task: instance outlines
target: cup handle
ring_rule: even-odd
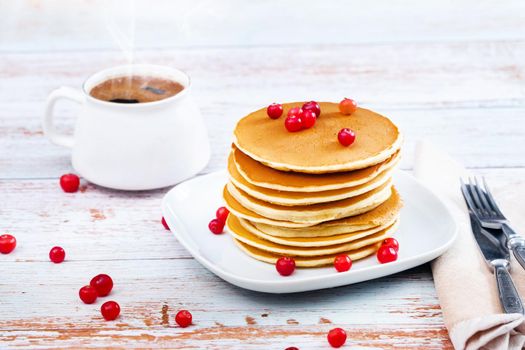
[[[45,135],[55,144],[69,148],[72,148],[74,144],[74,137],[71,135],[62,134],[57,132],[53,119],[54,114],[53,114],[55,105],[58,100],[63,99],[71,100],[80,104],[85,103],[85,97],[81,91],[68,87],[61,87],[51,92],[47,99],[45,113],[43,120],[43,130]]]

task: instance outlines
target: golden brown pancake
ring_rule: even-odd
[[[244,243],[262,250],[268,251],[277,254],[281,254],[287,256],[314,256],[335,254],[347,251],[358,249],[379,242],[392,235],[398,226],[397,222],[393,224],[389,227],[373,234],[350,242],[320,247],[305,247],[289,246],[280,244],[263,239],[247,230],[241,225],[239,220],[234,215],[228,216],[227,226],[231,235],[236,239]]]
[[[234,163],[233,157],[231,153],[228,162],[228,170],[230,175],[230,179],[235,186],[253,197],[271,203],[286,206],[299,206],[330,202],[356,196],[370,191],[384,184],[390,179],[393,168],[388,169],[379,174],[369,182],[357,186],[318,192],[300,192],[282,191],[264,188],[256,186],[245,180],[238,171]]]
[[[284,117],[275,120],[268,117],[264,108],[250,114],[239,121],[234,131],[234,143],[242,152],[254,159],[266,165],[279,170],[321,174],[332,172],[348,171],[365,168],[382,162],[391,157],[401,146],[401,136],[396,126],[387,118],[367,109],[359,108],[350,116],[341,114],[338,109],[338,103],[320,102],[321,114],[312,128],[292,133],[287,131],[284,125]],[[338,142],[337,135],[342,128],[351,128],[356,134],[356,140],[350,147],[344,147]],[[303,102],[283,104],[284,116],[291,107],[300,107]]]
[[[378,206],[369,206],[364,213],[354,216],[342,219],[315,224],[270,219],[244,207],[229,193],[225,187],[223,190],[223,197],[227,209],[235,215],[253,223],[262,231],[275,236],[288,237],[296,237],[303,236],[307,237],[310,231],[313,236],[322,235],[313,230],[302,230],[306,227],[319,228],[318,232],[322,232],[326,229],[330,229],[330,227],[334,226],[335,233],[328,233],[327,235],[350,232],[376,226],[387,220],[386,218],[383,222],[382,218],[389,216],[391,206],[397,205],[401,206],[401,201],[396,190],[392,187],[391,199],[394,194],[398,197],[394,200],[399,204],[389,203],[388,200]],[[343,231],[338,227],[345,228]]]
[[[370,207],[377,206],[386,201],[391,195],[391,180],[384,184],[364,194],[342,200],[326,203],[320,203],[307,206],[293,206],[295,207],[277,205],[262,201],[251,196],[238,188],[230,181],[227,185],[227,190],[242,206],[270,219],[303,223],[308,224],[317,224],[322,222],[360,214],[368,211]]]
[[[392,186],[392,193],[388,200],[375,208],[362,214],[341,219],[321,223],[317,225],[304,228],[285,227],[284,225],[276,225],[255,221],[248,219],[247,220],[260,231],[267,235],[285,238],[299,238],[304,237],[308,238],[329,236],[346,234],[358,231],[365,230],[384,225],[392,222],[398,218],[402,205],[401,199],[396,189]]]
[[[256,259],[267,263],[274,264],[282,255],[271,253],[251,246],[237,240],[233,239],[240,249],[250,256]],[[311,257],[294,257],[295,263],[297,267],[303,267],[308,268],[325,266],[333,264],[336,254],[331,255]],[[369,246],[350,251],[343,253],[350,257],[354,261],[362,259],[375,253],[381,244],[377,243]]]
[[[264,165],[247,156],[234,146],[232,150],[233,159],[238,171],[245,180],[256,186],[282,191],[311,192],[325,191],[357,186],[369,182],[380,173],[395,166],[399,161],[400,158],[399,151],[383,162],[366,168],[347,172],[343,172],[324,174],[323,175],[280,171]]]
[[[310,237],[278,237],[266,234],[258,229],[248,221],[244,219],[236,217],[242,227],[251,233],[263,239],[279,244],[288,246],[305,247],[320,247],[351,242],[371,235],[383,230],[390,226],[399,219],[396,218],[387,224],[363,230],[353,232],[328,236]],[[305,231],[307,231],[311,228],[306,228]]]

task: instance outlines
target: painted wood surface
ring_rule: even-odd
[[[64,194],[58,187],[58,176],[70,170],[69,151],[50,144],[41,133],[40,120],[46,95],[61,84],[78,87],[88,75],[102,68],[126,62],[104,28],[102,1],[0,1],[0,232],[12,232],[20,243],[14,253],[0,256],[0,348],[62,348],[66,347],[216,349],[283,349],[292,345],[303,349],[327,349],[326,331],[339,325],[347,330],[349,338],[346,348],[358,349],[421,348],[432,349],[451,348],[428,265],[374,281],[322,291],[279,296],[248,292],[223,282],[196,263],[172,235],[160,225],[160,202],[167,189],[135,193],[112,191],[83,182],[80,193]],[[137,61],[173,65],[191,73],[194,93],[203,111],[213,147],[212,160],[203,173],[223,169],[233,124],[246,113],[276,100],[337,100],[343,96],[353,96],[362,104],[392,117],[404,132],[406,139],[402,168],[412,169],[414,143],[421,138],[431,140],[468,166],[487,176],[499,196],[509,195],[509,186],[525,186],[525,123],[524,2],[516,1],[421,2],[409,0],[392,5],[390,1],[366,2],[320,2],[305,6],[303,1],[197,2],[137,1]],[[122,315],[117,322],[104,322],[98,312],[101,301],[91,306],[80,303],[76,292],[95,274],[105,272],[114,277],[116,285],[111,297],[122,305]],[[64,102],[59,108],[59,122],[65,130],[72,130],[76,106]],[[175,326],[174,315],[180,307],[193,311],[195,325],[184,330]],[[67,250],[67,261],[59,265],[51,264],[46,256],[53,245],[61,245]],[[275,26],[269,26],[267,20],[279,5]],[[313,18],[317,26],[304,25]],[[124,10],[117,21],[126,21]]]

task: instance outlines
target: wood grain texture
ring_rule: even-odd
[[[0,256],[0,349],[35,348],[39,349],[92,347],[121,349],[142,348],[199,349],[283,349],[292,345],[302,349],[327,349],[326,332],[336,326],[344,327],[348,334],[347,349],[451,349],[428,265],[373,281],[322,291],[276,296],[247,291],[227,284],[199,265],[160,223],[160,202],[167,189],[135,193],[108,190],[83,182],[79,193],[65,195],[58,187],[58,176],[71,170],[68,151],[48,143],[39,124],[47,94],[60,85],[79,87],[89,74],[106,67],[127,62],[108,32],[104,11],[108,10],[116,22],[128,27],[130,10],[118,1],[84,0],[60,1],[0,0],[0,229],[16,235],[19,245],[12,254]],[[136,61],[170,65],[186,70],[192,77],[193,92],[203,112],[211,137],[212,159],[204,173],[224,168],[231,132],[236,120],[250,111],[277,100],[337,100],[346,95],[394,119],[406,136],[402,168],[412,169],[415,140],[428,139],[477,172],[486,175],[498,196],[510,195],[510,186],[524,186],[525,106],[525,26],[523,1],[401,1],[337,1],[308,3],[301,1],[152,1],[136,0]],[[109,273],[116,282],[111,297],[122,305],[122,316],[115,322],[103,322],[98,310],[103,300],[84,306],[77,297],[78,289],[97,273]],[[63,102],[57,110],[61,130],[72,131],[77,106]],[[195,325],[184,330],[175,325],[174,314],[181,308],[192,310]],[[52,245],[64,246],[68,260],[56,266],[46,258]],[[512,215],[520,215],[519,208],[511,208]]]
[[[302,0],[289,0],[285,2],[277,0],[224,0],[220,1],[200,0],[70,0],[66,1],[56,0],[37,1],[33,0],[0,0],[0,7],[4,16],[0,22],[1,42],[0,51],[40,51],[67,50],[89,48],[118,48],[108,30],[108,26],[115,22],[124,34],[131,34],[132,14],[136,16],[135,45],[142,48],[232,46],[271,46],[360,43],[461,41],[525,39],[525,28],[522,16],[525,6],[521,0],[506,0],[504,4],[496,0],[486,0],[482,2],[474,0],[451,1],[429,0],[424,1],[410,0],[397,1],[377,0],[373,2],[354,0],[311,1],[306,3]]]

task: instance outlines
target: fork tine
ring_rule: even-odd
[[[484,212],[483,206],[481,202],[477,192],[475,188],[475,185],[472,179],[469,176],[469,183],[468,188],[474,201],[476,204],[476,206],[481,214],[482,215],[486,214]]]
[[[477,177],[474,177],[475,186],[475,190],[476,190],[479,196],[484,210],[485,210],[488,215],[493,216],[493,212],[492,208],[488,202],[486,197],[486,193],[480,185]]]
[[[504,217],[503,213],[500,210],[495,200],[494,199],[490,190],[485,179],[485,177],[481,177],[483,182],[486,195],[487,198],[492,208],[499,216]]]
[[[467,203],[467,205],[471,211],[478,215],[478,210],[476,206],[468,189],[468,185],[465,184],[463,180],[463,179],[460,178],[461,185],[461,189],[463,196]]]

